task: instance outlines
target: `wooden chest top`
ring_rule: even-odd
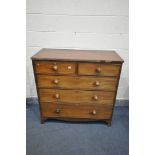
[[[122,58],[114,51],[108,50],[81,50],[63,49],[52,49],[42,48],[38,53],[33,56],[32,55],[32,60],[53,60],[70,61],[79,61],[96,62],[107,62],[122,63],[124,62]]]

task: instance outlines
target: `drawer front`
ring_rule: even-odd
[[[68,90],[44,89],[39,89],[40,102],[49,102],[66,103],[76,104],[75,103],[81,104],[85,103],[94,104],[113,104],[114,96],[115,96],[115,92],[111,92],[95,91],[86,91],[72,90]]]
[[[76,66],[76,64],[75,63],[67,62],[60,62],[44,61],[35,61],[35,71],[36,73],[49,74],[47,73],[52,74],[75,74]]]
[[[109,77],[101,77],[103,78],[97,77],[77,77],[57,76],[41,75],[37,75],[38,84],[38,88],[56,88],[73,89],[77,89],[94,90],[105,90],[114,91],[116,90],[117,82],[117,78]]]
[[[61,104],[42,103],[41,102],[42,116],[45,117],[66,118],[83,118],[100,119],[110,119],[112,114],[112,106],[110,105],[104,105],[92,106],[84,105],[80,106],[64,104],[60,105]]]
[[[80,63],[78,66],[78,73],[81,75],[93,75],[108,76],[119,76],[120,69],[121,65],[119,64],[105,64],[89,63]]]

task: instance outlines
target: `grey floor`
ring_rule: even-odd
[[[88,123],[68,123],[61,121],[48,121],[42,125],[39,121],[39,116],[38,105],[29,104],[31,105],[27,105],[27,155],[128,155],[129,147],[128,149],[129,141],[128,143],[129,133],[128,135],[129,130],[128,111],[128,107],[116,107],[114,113],[113,122],[111,128],[102,122]]]

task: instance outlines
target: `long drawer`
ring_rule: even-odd
[[[104,90],[115,91],[117,86],[117,78],[111,77],[83,77],[67,76],[59,76],[41,75],[37,75],[38,87],[39,88],[56,88],[73,89],[77,89],[94,90]]]
[[[72,90],[68,90],[50,89],[39,89],[40,102],[50,102],[65,103],[69,103],[73,104],[77,103],[81,104],[85,103],[94,104],[113,104],[114,96],[115,96],[115,92],[111,92],[97,91],[86,91]]]
[[[61,104],[41,103],[42,115],[43,117],[50,118],[50,117],[57,118],[83,118],[100,119],[110,119],[112,114],[112,105],[100,105],[90,106],[86,105],[78,106],[65,104],[59,105]]]

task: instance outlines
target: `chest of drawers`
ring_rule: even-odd
[[[32,58],[35,80],[36,84],[39,103],[41,123],[42,123],[47,119],[57,119],[75,121],[90,121],[101,120],[105,121],[109,125],[111,125],[112,118],[119,80],[123,61],[119,55],[114,51],[91,51],[73,50],[47,49],[43,49],[36,53]]]

